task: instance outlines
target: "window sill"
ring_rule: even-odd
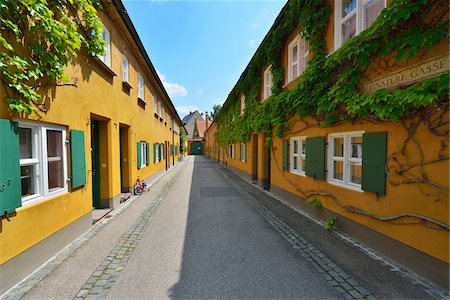
[[[95,60],[99,66],[107,73],[112,77],[118,76],[116,75],[118,74],[113,71],[110,66],[107,65],[102,61],[98,58],[96,58],[98,57],[94,58],[94,62]]]
[[[123,81],[122,84],[123,87],[128,89],[132,89],[134,88],[130,85],[131,84],[126,81]]]
[[[293,174],[298,176],[307,177],[305,172],[301,173],[303,172],[297,171],[299,172],[295,171],[289,170],[289,173]]]
[[[24,197],[25,199],[26,200],[22,199],[22,207],[18,208],[17,211],[24,210],[22,209],[27,209],[34,206],[47,201],[53,200],[56,198],[68,193],[68,187],[64,187],[53,191],[45,196],[40,195],[40,194]]]
[[[143,99],[139,97],[136,99],[138,100],[138,104],[141,108],[145,109],[145,107],[147,104],[147,102]]]
[[[351,190],[362,193],[365,191],[360,188],[362,187],[358,187],[351,185],[345,184],[340,182],[329,180],[327,180],[328,183],[343,188]]]

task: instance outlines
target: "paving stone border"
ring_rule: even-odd
[[[114,212],[110,218],[104,218],[97,222],[85,233],[76,239],[51,258],[40,267],[9,290],[2,295],[0,295],[0,300],[16,300],[21,298],[42,280],[46,277],[69,257],[73,255],[78,249],[91,239],[116,217],[124,212],[126,208],[132,204],[139,196],[133,196],[123,204]],[[173,171],[177,167],[182,164],[182,160],[179,163],[147,184],[151,187],[163,177]],[[161,194],[164,189],[160,192]]]
[[[377,298],[364,288],[337,265],[324,255],[321,251],[316,248],[301,235],[284,222],[277,217],[243,188],[232,180],[220,167],[218,170],[227,181],[242,194],[243,197],[249,201],[269,224],[295,249],[317,270],[328,283],[346,299],[367,299],[372,300]]]
[[[121,272],[125,267],[131,256],[144,235],[151,221],[162,201],[166,196],[178,177],[178,173],[176,173],[164,187],[160,192],[152,203],[141,215],[133,225],[121,238],[80,289],[74,299],[78,300],[85,299],[105,299]]]

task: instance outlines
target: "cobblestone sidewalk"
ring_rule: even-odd
[[[157,196],[153,203],[146,209],[131,228],[126,232],[93,273],[87,280],[76,295],[75,299],[105,299],[120,273],[125,267],[131,256],[141,240],[150,223],[152,216],[154,216],[162,201],[166,196],[168,192],[175,182],[177,178],[178,173],[176,173]]]

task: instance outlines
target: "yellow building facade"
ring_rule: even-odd
[[[3,128],[18,126],[14,129],[20,157],[20,178],[13,178],[22,196],[14,213],[3,214],[0,226],[0,271],[2,279],[0,294],[24,277],[67,244],[92,226],[92,210],[96,208],[118,208],[121,204],[123,194],[131,191],[137,179],[146,180],[157,176],[175,165],[180,158],[180,131],[183,125],[124,8],[120,1],[104,1],[104,10],[98,13],[105,28],[106,56],[98,58],[82,53],[72,59],[65,71],[72,85],[49,89],[43,93],[44,104],[38,115],[26,116],[10,112],[5,101],[0,102],[0,121]],[[3,84],[0,88],[0,95],[5,96]],[[0,159],[6,162],[6,154],[2,153]]]
[[[220,129],[232,125],[234,119],[224,114],[233,114],[236,119],[245,117],[249,90],[233,90],[224,105],[221,118],[217,118],[206,133],[206,155],[226,165],[242,176],[281,197],[291,204],[348,234],[447,289],[449,280],[449,185],[448,130],[448,104],[437,104],[426,107],[408,121],[372,121],[362,118],[326,126],[311,116],[301,117],[294,115],[289,116],[289,125],[281,138],[275,135],[270,137],[263,131],[251,133],[243,144],[238,138],[232,143],[223,144],[219,139]],[[448,39],[444,38],[431,47],[422,49],[412,58],[405,61],[394,60],[395,55],[372,59],[359,86],[360,94],[369,94],[381,89],[402,89],[449,72],[449,56]],[[392,1],[347,1],[350,5],[344,8],[344,1],[327,1],[331,11],[326,31],[326,47],[331,57],[350,36],[345,36],[342,27],[350,24],[354,18],[357,23],[354,37],[365,28],[359,23],[360,11],[366,9],[374,20]],[[279,55],[284,70],[281,93],[295,89],[302,81],[302,74],[314,54],[299,34],[299,29],[294,29],[283,41],[282,51]],[[272,97],[270,68],[269,64],[260,67],[261,86],[258,101],[262,107],[271,105]],[[277,30],[289,7],[289,2],[278,17],[268,34]],[[236,86],[245,81],[248,74],[245,70]],[[253,59],[263,50],[264,40]]]

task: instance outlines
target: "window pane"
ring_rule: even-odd
[[[294,154],[298,154],[298,140],[294,140],[293,143],[293,152]]]
[[[298,157],[294,157],[293,165],[293,169],[296,170],[298,170]]]
[[[362,168],[361,163],[353,163],[353,161],[350,165],[350,181],[353,183],[357,184],[361,184],[361,180]]]
[[[362,137],[351,137],[351,149],[350,157],[353,158],[362,158]]]
[[[35,174],[34,170],[34,166],[21,166],[21,180],[22,192],[22,196],[26,196],[35,194],[34,182]]]
[[[47,148],[48,170],[48,187],[49,191],[56,188],[60,188],[64,187],[63,180],[63,175],[64,171],[63,166],[63,154],[62,135],[62,131],[47,130]]]
[[[333,156],[342,157],[343,157],[344,149],[344,138],[342,137],[340,138],[335,138],[333,139],[334,147],[334,151]]]
[[[352,11],[356,9],[357,4],[357,0],[343,0],[342,3],[342,18],[343,18],[347,15],[351,13]]]
[[[302,156],[301,161],[301,171],[304,172],[305,172],[306,168],[306,161]]]
[[[304,155],[306,154],[306,139],[302,139],[304,140],[301,140],[301,154]]]
[[[292,79],[293,79],[297,78],[299,74],[298,73],[298,63],[296,63],[292,65]]]
[[[296,44],[294,47],[293,45],[292,52],[292,61],[295,62],[298,60],[298,47]]]
[[[356,35],[356,14],[353,15],[353,16],[348,19],[343,23],[342,24],[342,42],[344,42],[350,38]]]
[[[343,180],[343,162],[341,161],[333,161],[333,179]]]
[[[19,128],[19,133],[20,153],[20,159],[24,159],[31,158],[33,157],[32,144],[32,130],[29,128]]]
[[[373,1],[369,1],[364,5],[363,9],[364,13],[364,29],[370,27],[375,20],[377,18],[381,11],[384,7],[384,0],[371,0]]]

